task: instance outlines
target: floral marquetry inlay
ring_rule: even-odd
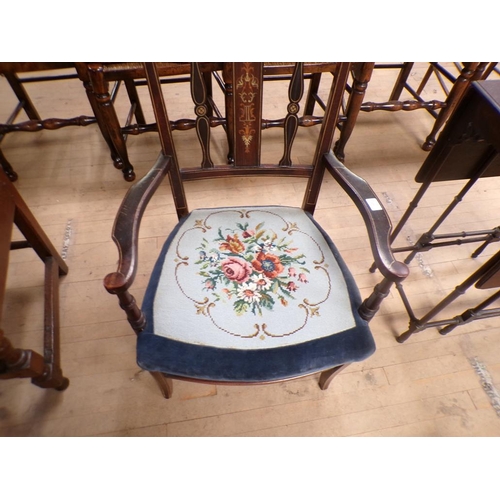
[[[239,97],[239,133],[245,146],[245,152],[249,152],[249,147],[255,135],[256,131],[254,122],[256,121],[255,110],[255,99],[260,91],[259,86],[259,80],[255,75],[255,70],[251,63],[244,63],[241,70],[242,71],[236,83],[236,91]]]

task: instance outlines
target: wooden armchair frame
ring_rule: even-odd
[[[183,182],[205,177],[209,174],[220,177],[235,175],[291,175],[309,178],[302,206],[303,210],[313,215],[324,171],[328,171],[349,195],[359,210],[365,222],[375,262],[383,277],[369,298],[364,301],[359,311],[362,318],[369,321],[374,315],[393,284],[401,282],[408,274],[408,268],[394,258],[390,245],[391,222],[376,195],[366,181],[348,170],[330,151],[346,81],[350,70],[349,63],[340,63],[337,68],[333,87],[322,123],[315,157],[312,166],[290,164],[289,153],[299,124],[298,109],[292,104],[299,101],[303,91],[302,65],[298,62],[290,83],[288,113],[283,123],[285,142],[283,158],[279,165],[271,165],[245,164],[236,146],[235,151],[235,166],[215,166],[209,164],[209,142],[210,118],[206,116],[207,96],[200,67],[194,62],[192,68],[192,93],[197,112],[196,126],[204,154],[201,167],[180,169],[177,161],[172,133],[172,125],[169,121],[162,94],[158,70],[154,63],[145,63],[144,69],[150,90],[161,140],[162,150],[155,165],[147,175],[130,188],[118,212],[113,229],[113,237],[119,252],[119,263],[116,271],[107,275],[103,283],[109,293],[117,295],[121,307],[125,312],[129,322],[136,333],[141,332],[145,326],[145,317],[129,290],[133,283],[137,271],[138,257],[138,240],[141,218],[148,203],[165,177],[169,177],[179,219],[186,216],[188,212],[186,197],[183,188]],[[336,367],[320,376],[320,387],[326,389],[332,378],[344,367]],[[171,383],[162,374],[153,373],[166,397],[171,395]],[[240,63],[235,63],[231,70],[236,71],[242,69]],[[235,138],[237,127],[230,126]],[[252,67],[258,74],[258,66]]]

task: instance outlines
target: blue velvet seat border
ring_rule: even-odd
[[[361,303],[359,291],[351,274],[331,239],[313,218],[306,213],[323,235],[339,265],[344,277],[351,300],[352,311],[355,322],[355,327],[334,335],[298,344],[278,348],[245,350],[216,348],[180,342],[154,334],[153,311],[154,297],[170,242],[188,217],[183,218],[176,226],[165,243],[155,266],[145,294],[142,309],[147,319],[147,326],[137,337],[137,362],[140,367],[149,371],[157,371],[169,375],[205,380],[225,382],[263,382],[297,377],[321,371],[350,362],[360,361],[370,356],[375,350],[375,343],[366,321],[361,318],[357,311]]]

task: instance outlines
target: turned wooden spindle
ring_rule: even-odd
[[[210,121],[209,116],[210,108],[207,101],[208,97],[205,81],[202,74],[198,63],[193,62],[191,65],[191,95],[195,106],[196,122],[196,127],[197,135],[201,145],[202,157],[201,168],[213,168],[214,164],[210,156]]]
[[[287,110],[288,112],[284,122],[284,152],[283,156],[279,162],[279,166],[292,166],[291,153],[292,145],[298,129],[299,123],[298,113],[300,108],[299,103],[302,98],[304,91],[304,82],[303,67],[304,63],[297,62],[289,86],[289,102]]]

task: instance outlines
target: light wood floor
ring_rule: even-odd
[[[60,281],[62,365],[71,386],[63,393],[40,389],[24,379],[0,381],[0,436],[500,436],[500,418],[483,386],[490,376],[491,392],[500,390],[500,322],[499,318],[468,324],[443,337],[433,328],[415,335],[401,346],[394,337],[406,329],[407,321],[399,295],[391,294],[371,324],[378,350],[372,357],[345,370],[326,392],[318,388],[316,375],[289,382],[256,387],[231,387],[174,382],[174,399],[164,401],[152,377],[138,368],[135,361],[135,337],[114,297],[107,294],[102,285],[103,276],[115,269],[118,255],[110,236],[114,216],[129,185],[112,165],[105,144],[95,124],[85,128],[71,127],[55,131],[9,134],[2,143],[2,149],[20,176],[16,186],[57,248],[65,253],[70,273]],[[393,113],[362,113],[346,150],[346,165],[369,181],[396,223],[419,186],[412,179],[427,154],[419,148],[434,122],[425,110]],[[31,250],[12,251],[3,329],[16,346],[41,350],[43,267]],[[325,180],[317,211],[317,220],[329,231],[353,272],[363,295],[367,295],[380,276],[368,273],[371,260],[363,223],[354,206],[330,178]],[[469,259],[473,246],[438,249],[415,258],[406,287],[412,304],[421,315],[500,248],[495,244],[476,260]],[[300,204],[304,181],[266,179],[191,183],[187,188],[191,207],[263,203]],[[142,300],[148,274],[165,238],[176,221],[168,186],[162,187],[146,212],[140,236],[140,266],[134,289],[137,300]],[[500,179],[481,180],[445,225],[448,230],[496,227],[500,208]],[[28,90],[43,117],[92,114],[79,80],[29,85]],[[441,211],[463,183],[449,182],[433,186],[401,237],[401,241],[417,237]],[[139,177],[148,171],[160,148],[155,134],[129,137],[129,153]],[[376,71],[368,90],[367,100],[381,101],[387,99],[396,74],[391,70]],[[185,84],[166,88],[167,101],[176,109],[171,120],[192,109]],[[181,162],[198,157],[193,133],[178,133]],[[0,81],[0,119],[4,121],[16,101],[3,77]],[[269,83],[269,92],[277,94],[265,112],[272,118],[281,84]],[[300,156],[311,145],[311,130],[300,131]],[[223,136],[215,134],[214,150],[223,162],[225,151]],[[446,316],[457,314],[472,304],[467,295]],[[411,78],[417,81],[426,69],[418,64]],[[272,157],[274,142],[271,130],[265,137]],[[430,86],[426,96],[441,96],[438,87]],[[472,291],[473,302],[486,292]],[[125,115],[123,95],[117,107]],[[483,378],[479,376],[475,366],[481,366]]]

